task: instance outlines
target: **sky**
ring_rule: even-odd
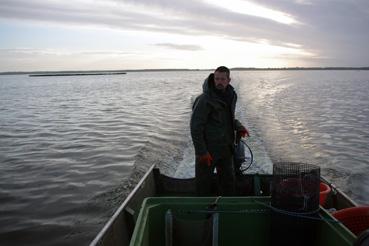
[[[260,0],[256,1],[236,0],[77,0],[70,1],[60,0],[0,0],[0,72],[11,71],[107,70],[128,69],[166,69],[170,68],[209,69],[222,65],[230,67],[292,67],[333,66],[369,66],[369,0]]]

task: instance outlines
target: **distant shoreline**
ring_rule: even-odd
[[[72,73],[58,72],[56,73],[45,73],[39,74],[41,73],[33,74],[29,74],[30,77],[39,77],[56,76],[82,76],[99,75],[117,75],[126,74],[126,72],[100,72],[86,73],[82,72],[76,73]]]
[[[92,70],[86,71],[80,70],[82,71],[34,71],[30,72],[25,71],[11,72],[0,72],[0,75],[18,75],[27,74],[32,77],[39,76],[70,76],[93,75],[105,75],[124,74],[128,72],[162,72],[185,71],[211,71],[214,69],[137,69],[133,70]],[[290,70],[369,70],[369,67],[293,67],[271,68],[267,68],[245,67],[236,67],[230,69],[233,71],[276,71],[283,70],[281,71]]]

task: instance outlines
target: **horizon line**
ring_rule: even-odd
[[[107,70],[109,69],[103,70],[50,70],[44,71],[46,70],[32,71],[10,71],[0,72],[0,75],[6,75],[27,74],[36,74],[65,73],[88,72],[90,73],[95,72],[93,73],[104,72],[139,72],[172,71],[213,71],[215,68],[198,69],[192,68],[164,68],[162,69],[123,69]],[[297,67],[234,67],[228,69],[235,71],[240,71],[244,70],[248,71],[259,70],[369,70],[369,66],[351,67],[330,66],[328,67],[301,67],[295,66]]]

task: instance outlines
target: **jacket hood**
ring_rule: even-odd
[[[202,87],[203,91],[203,93],[213,97],[214,95],[215,97],[215,89],[216,91],[214,80],[214,73],[211,73],[205,80]],[[229,84],[228,86],[231,90],[234,94],[235,92],[233,86]]]

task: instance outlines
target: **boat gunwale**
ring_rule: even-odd
[[[149,175],[153,174],[153,169],[155,168],[155,164],[153,164],[147,171],[145,174],[136,185],[135,187],[124,200],[123,202],[114,213],[112,217],[105,223],[104,227],[100,230],[98,234],[90,244],[89,246],[94,246],[98,245],[98,244],[107,232],[115,222],[118,217],[119,217],[121,213],[125,208],[127,206],[131,199],[136,193],[140,188],[146,180]]]

